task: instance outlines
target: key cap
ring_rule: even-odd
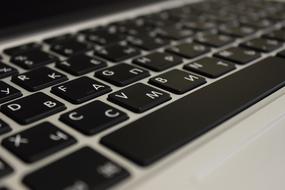
[[[270,52],[275,50],[281,47],[282,45],[283,44],[275,40],[260,38],[256,38],[258,39],[254,39],[243,43],[239,45],[243,47],[244,47],[258,51],[263,52]]]
[[[256,32],[255,29],[252,28],[247,26],[231,26],[225,25],[227,26],[221,26],[219,30],[220,33],[223,34],[235,37],[244,37],[254,34]]]
[[[36,126],[13,135],[6,138],[2,141],[2,145],[8,150],[24,161],[24,162],[31,163],[38,161],[51,155],[75,143],[77,141],[73,137],[56,127],[52,124],[48,122],[44,122]]]
[[[43,40],[43,42],[48,43],[46,44],[52,45],[58,43],[58,42],[68,40],[77,36],[75,34],[71,34],[69,33],[67,34],[63,34],[55,37],[51,37]]]
[[[101,79],[113,84],[117,86],[125,86],[132,83],[147,77],[150,75],[148,71],[135,67],[134,66],[122,63],[122,64],[117,65],[100,71],[95,74],[95,76]]]
[[[112,33],[112,31],[109,31],[105,29],[97,29],[97,30],[85,33],[86,39],[87,41],[95,43],[106,46],[111,44],[120,42],[120,41],[124,40],[125,37],[118,33]]]
[[[221,47],[231,43],[234,42],[234,39],[228,36],[215,34],[208,33],[206,34],[197,35],[197,37],[195,39],[196,42],[207,45],[215,47]]]
[[[67,80],[68,78],[64,75],[54,70],[47,67],[42,67],[37,69],[21,74],[17,76],[12,77],[12,82],[13,82],[29,91],[34,92],[62,82]]]
[[[191,59],[197,57],[206,53],[210,51],[211,50],[207,47],[203,45],[195,43],[185,43],[174,47],[167,49],[168,52],[176,54],[183,57]]]
[[[128,116],[123,112],[104,103],[100,101],[94,101],[74,110],[64,114],[60,116],[60,120],[69,126],[77,130],[86,135],[93,135],[111,127],[128,119]]]
[[[285,30],[274,30],[276,31],[272,31],[262,36],[264,37],[264,38],[276,40],[283,42],[285,41]]]
[[[168,26],[166,27],[161,27],[152,32],[154,34],[152,35],[158,36],[171,40],[180,40],[191,36],[195,34],[194,33],[192,30],[183,28],[177,28]]]
[[[102,95],[111,91],[110,87],[102,83],[85,76],[84,77],[78,78],[74,80],[64,83],[58,86],[52,88],[51,92],[60,97],[74,104],[79,104],[85,102]]]
[[[123,61],[130,58],[140,55],[140,51],[135,48],[134,48],[122,43],[118,43],[120,44],[116,44],[105,47],[96,48],[94,52],[94,54],[109,60],[113,62],[118,62]]]
[[[57,42],[52,45],[51,44],[50,50],[54,52],[63,56],[68,57],[73,56],[73,55],[85,52],[93,47],[89,44],[77,41],[76,39],[69,39],[67,40],[62,40]]]
[[[213,22],[206,21],[202,21],[196,20],[197,21],[191,20],[193,21],[182,21],[182,26],[185,28],[192,29],[196,31],[203,31],[210,30],[216,28],[217,25]]]
[[[85,54],[80,54],[73,56],[64,61],[60,62],[56,64],[57,68],[59,68],[73,75],[78,76],[83,75],[90,72],[94,71],[107,66],[107,64],[103,61],[93,57],[91,57]]]
[[[13,170],[5,161],[0,158],[0,179],[12,173],[13,171]]]
[[[228,61],[223,60],[218,58],[212,57],[206,57],[190,63],[184,66],[184,69],[203,75],[207,77],[214,78],[220,77],[221,76],[235,69],[236,68],[234,64]]]
[[[251,19],[247,17],[245,17],[241,19],[238,21],[240,22],[242,26],[243,25],[251,27],[258,29],[261,29],[269,27],[275,23],[267,19]]]
[[[35,50],[39,50],[41,47],[41,45],[37,43],[29,43],[25,44],[18,46],[5,49],[4,52],[6,54],[12,56],[23,53],[29,51]]]
[[[1,106],[1,111],[6,115],[10,117],[16,121],[21,124],[28,124],[39,120],[59,112],[64,110],[66,108],[65,105],[58,101],[48,96],[41,92],[40,92],[33,94]]]
[[[111,94],[108,96],[108,100],[132,111],[137,113],[141,113],[161,104],[171,99],[171,98],[169,94],[149,86],[141,83],[138,83],[131,86]]]
[[[145,36],[131,36],[127,38],[128,42],[134,46],[141,48],[145,50],[152,50],[157,49],[161,47],[165,46],[170,43],[168,40],[161,38],[144,35]]]
[[[7,123],[0,119],[0,135],[4,134],[11,131],[11,129]]]
[[[134,63],[152,70],[155,71],[162,71],[182,63],[183,62],[182,58],[179,57],[171,54],[159,52],[156,52],[151,54],[135,59],[134,59],[133,63]]]
[[[143,166],[147,166],[155,162],[184,145],[190,142],[227,120],[244,110],[258,102],[285,85],[285,78],[284,71],[285,67],[284,60],[279,58],[268,58],[220,80],[190,94],[122,128],[104,137],[101,141],[103,144],[121,154],[136,163]],[[270,80],[268,80],[268,76],[270,70]],[[159,123],[157,118],[164,118],[159,120]]]
[[[108,189],[114,185],[126,179],[130,175],[125,169],[120,166],[92,149],[88,147],[83,147],[77,151],[38,170],[26,176],[23,181],[30,189],[35,190],[69,190],[74,189],[95,190],[103,190]],[[49,182],[47,184],[47,178]]]
[[[19,74],[18,73],[17,69],[13,68],[15,67],[8,66],[8,65],[1,62],[0,63],[0,79],[4,79],[3,78],[15,75]]]
[[[214,54],[214,56],[230,61],[234,62],[238,64],[246,64],[257,59],[261,57],[261,55],[253,50],[250,50],[239,47],[232,47]]]
[[[158,76],[154,77],[149,80],[149,83],[168,91],[172,92],[176,94],[182,94],[187,92],[207,82],[204,78],[182,71],[175,69]]]
[[[0,81],[0,104],[10,100],[15,99],[22,96],[22,93],[20,91],[13,87],[9,85],[4,82]]]
[[[10,61],[14,64],[15,64],[25,69],[32,69],[40,67],[48,64],[55,63],[58,59],[58,58],[52,55],[47,53],[40,50],[34,50],[32,51],[24,52],[16,55],[12,57]]]

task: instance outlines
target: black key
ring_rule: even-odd
[[[120,43],[116,44],[105,47],[96,48],[94,52],[94,54],[114,62],[119,62],[136,56],[140,55],[140,51],[135,48],[129,46],[123,43]]]
[[[185,28],[191,29],[195,30],[200,31],[210,30],[216,28],[216,24],[212,22],[206,21],[201,21],[197,20],[195,21],[182,21],[182,26]]]
[[[102,45],[106,46],[111,44],[120,42],[120,41],[124,40],[124,36],[120,35],[122,34],[114,33],[110,32],[103,29],[99,30],[85,33],[86,39],[88,41]]]
[[[2,145],[11,152],[24,161],[28,163],[35,162],[55,153],[75,143],[76,141],[75,139],[65,132],[56,127],[50,123],[45,122],[26,130],[8,137],[2,141]]]
[[[242,18],[238,21],[242,24],[240,25],[243,25],[259,29],[261,29],[269,27],[275,23],[267,19],[254,19],[246,17],[243,18]]]
[[[12,56],[23,53],[28,51],[37,50],[35,49],[39,50],[41,47],[41,45],[37,43],[30,43],[22,45],[16,47],[8,48],[4,50],[4,53],[8,55]]]
[[[182,71],[175,69],[163,74],[150,79],[149,83],[157,86],[164,89],[177,94],[182,94],[187,92],[207,82],[204,78]]]
[[[64,40],[58,41],[58,42],[53,44],[50,49],[56,53],[61,55],[67,57],[77,54],[85,52],[90,49],[92,48],[92,46],[88,44],[81,42],[80,42],[75,39],[67,39],[69,40]]]
[[[28,124],[44,118],[54,114],[63,110],[66,108],[62,103],[48,96],[41,92],[39,92],[23,98],[22,98],[1,106],[1,110],[2,112],[16,121],[21,124]]]
[[[272,31],[262,36],[264,37],[264,38],[276,40],[283,42],[285,41],[285,30],[274,30],[276,31]]]
[[[59,68],[73,75],[79,76],[93,71],[104,67],[108,65],[103,61],[93,57],[91,57],[85,54],[79,54],[74,56],[73,56],[64,61],[60,62],[57,64],[55,65]]]
[[[69,190],[73,189],[82,190],[105,190],[122,181],[128,177],[129,173],[125,169],[120,166],[92,149],[88,147],[84,147],[77,151],[40,169],[28,175],[24,178],[24,182],[30,189],[35,190]]]
[[[128,119],[128,116],[123,112],[104,103],[100,101],[95,101],[93,102],[88,104],[69,112],[62,115],[61,114],[60,120],[66,124],[86,135],[93,135],[104,130],[124,121]]]
[[[167,49],[167,51],[189,59],[197,57],[206,53],[210,51],[210,48],[207,47],[203,45],[195,43],[186,43]]]
[[[178,65],[178,64],[182,63],[183,59],[179,57],[171,54],[159,52],[157,52],[150,54],[136,59],[132,62],[139,65],[150,69],[156,71],[162,71],[174,66]]]
[[[223,34],[235,37],[246,37],[246,36],[254,34],[257,31],[254,28],[246,26],[232,26],[226,25],[221,27],[220,27],[219,31],[222,35]]]
[[[197,35],[197,37],[195,39],[196,42],[211,46],[216,47],[221,47],[233,42],[234,40],[234,39],[228,36],[224,35],[214,34],[209,33],[207,34],[203,34]]]
[[[166,27],[159,28],[152,32],[152,35],[157,36],[158,36],[172,40],[180,40],[191,36],[195,33],[192,30],[183,28],[169,27],[170,26]]]
[[[13,169],[5,162],[0,158],[0,179],[12,173],[13,171]]]
[[[95,74],[95,76],[101,79],[111,83],[117,86],[125,86],[132,83],[147,77],[150,75],[148,71],[135,67],[134,66],[122,63],[122,64],[117,65],[100,71]]]
[[[64,99],[70,102],[75,104],[79,104],[87,101],[102,95],[111,91],[110,87],[102,83],[92,79],[88,77],[82,77],[62,84],[58,86],[52,88],[51,92]]]
[[[16,70],[14,67],[12,67],[7,65],[1,62],[0,63],[0,79],[2,79],[6,77],[12,76],[18,74],[17,68]]]
[[[110,148],[116,151],[140,165],[146,166],[151,164],[210,130],[230,118],[271,94],[285,85],[285,78],[284,71],[285,67],[284,60],[279,58],[268,58],[229,76],[196,91],[128,125],[104,137],[101,142]],[[270,75],[270,81],[266,76]],[[164,118],[159,120],[159,124],[157,118]]]
[[[9,125],[7,123],[0,119],[0,135],[4,134],[11,131],[11,129]]]
[[[257,51],[266,52],[270,52],[275,50],[281,47],[282,45],[283,44],[278,41],[269,39],[261,38],[256,38],[258,39],[254,39],[243,43],[241,44],[240,45],[240,46],[252,49]]]
[[[141,83],[138,83],[131,86],[111,94],[108,96],[108,100],[109,100],[132,111],[137,113],[141,113],[152,108],[161,104],[171,99],[170,95],[169,94],[149,86]]]
[[[58,59],[58,58],[52,55],[40,50],[34,50],[32,51],[24,52],[16,55],[12,57],[10,61],[15,64],[25,69],[32,69],[40,67],[51,63],[55,63]]]
[[[67,80],[66,76],[54,70],[47,67],[42,67],[19,75],[17,76],[12,77],[12,82],[13,82],[31,92],[37,91],[48,87],[59,83]]]
[[[134,46],[141,48],[145,50],[152,50],[157,49],[161,47],[165,46],[170,43],[169,42],[169,41],[165,39],[157,37],[153,37],[145,35],[146,36],[131,36],[127,38],[128,42]]]
[[[238,64],[245,64],[255,60],[261,57],[261,55],[253,50],[250,50],[239,47],[232,47],[214,54],[214,56],[227,60],[232,61]]]
[[[184,66],[184,69],[195,72],[202,75],[207,76],[205,77],[215,78],[219,77],[235,69],[236,68],[234,64],[228,61],[222,60],[218,58],[212,57],[206,57],[193,62],[192,62]]]
[[[13,87],[9,85],[4,82],[0,81],[0,104],[5,102],[22,96],[22,93],[20,91]]]
[[[57,43],[61,41],[68,40],[75,37],[75,35],[73,34],[64,34],[62,35],[61,35],[54,37],[49,38],[42,40],[46,43],[52,45]]]

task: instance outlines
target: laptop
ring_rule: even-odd
[[[16,1],[6,1],[0,12],[0,143],[0,190],[103,190],[107,189],[122,190],[266,190],[285,190],[285,159],[285,98],[284,94],[285,76],[285,4],[280,1],[250,0],[163,0],[106,0]]]

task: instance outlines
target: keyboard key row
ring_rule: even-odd
[[[157,161],[183,145],[191,141],[242,111],[276,91],[284,86],[285,77],[284,72],[285,68],[284,59],[271,57],[261,61],[240,71],[196,91],[130,124],[104,137],[101,142],[106,146],[128,158],[139,165],[147,166]],[[265,77],[269,71],[275,74],[269,79]],[[126,102],[126,94],[119,94]],[[243,96],[237,96],[234,94],[243,94]],[[163,118],[158,121],[157,118]]]

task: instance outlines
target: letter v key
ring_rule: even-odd
[[[124,99],[128,99],[128,97],[125,93],[121,92],[119,93],[121,94],[117,94],[114,96]]]

